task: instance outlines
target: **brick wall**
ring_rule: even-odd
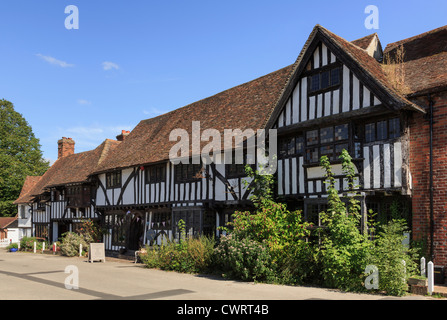
[[[70,138],[63,137],[63,138],[58,141],[58,159],[74,154],[74,150],[75,142]]]
[[[433,194],[434,212],[434,235],[433,239],[434,257],[434,261],[435,265],[447,266],[447,92],[437,93],[431,97],[434,102],[433,153],[433,182],[434,190]],[[413,192],[412,191],[413,231],[413,240],[425,240],[428,247],[430,244],[430,192],[429,188],[430,176],[430,157],[429,159],[430,151],[429,136],[430,132],[429,121],[426,116],[419,114],[415,114],[410,121],[410,168],[412,176]],[[420,97],[416,102],[420,105],[428,108],[429,104],[428,97]]]

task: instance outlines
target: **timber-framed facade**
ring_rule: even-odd
[[[302,209],[307,220],[319,223],[318,215],[326,206],[324,176],[319,160],[323,154],[329,157],[336,175],[336,185],[340,193],[348,191],[338,157],[344,148],[350,153],[356,168],[356,180],[365,219],[368,208],[380,213],[384,221],[398,213],[410,222],[415,240],[429,239],[432,256],[438,264],[447,265],[447,237],[443,232],[442,212],[447,207],[440,196],[447,189],[443,161],[447,153],[443,143],[447,96],[447,26],[417,36],[390,44],[384,50],[376,33],[350,42],[317,24],[311,33],[296,61],[289,66],[254,80],[157,117],[141,121],[133,130],[103,144],[89,157],[70,154],[58,160],[18,204],[26,202],[32,210],[35,234],[47,232],[54,240],[60,233],[62,222],[67,222],[71,231],[78,218],[96,218],[109,232],[104,237],[107,251],[114,252],[124,249],[135,250],[146,244],[159,244],[166,237],[175,238],[178,232],[176,225],[180,219],[185,221],[188,234],[195,235],[200,233],[217,234],[217,227],[226,225],[234,210],[250,210],[249,192],[241,165],[224,164],[222,151],[217,153],[214,164],[175,164],[170,161],[169,152],[173,144],[169,136],[174,129],[180,128],[191,134],[193,121],[200,121],[201,130],[214,129],[222,133],[228,128],[249,129],[276,129],[278,138],[277,196],[295,209]],[[75,180],[67,173],[82,162],[84,170]],[[63,153],[71,147],[70,141],[59,150]],[[402,47],[407,55],[397,57]],[[189,149],[190,160],[197,155]]]

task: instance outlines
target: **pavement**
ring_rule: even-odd
[[[2,292],[0,300],[165,300],[186,302],[191,301],[211,300],[222,301],[273,301],[324,300],[445,300],[425,296],[411,295],[403,297],[390,297],[382,295],[349,293],[328,289],[312,287],[288,286],[243,282],[227,280],[216,277],[176,273],[144,268],[142,264],[136,264],[131,261],[106,258],[106,262],[99,262],[89,263],[86,258],[76,257],[71,258],[55,255],[18,252],[11,253],[0,248],[0,288]]]

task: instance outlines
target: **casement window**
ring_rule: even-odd
[[[21,219],[26,219],[26,207],[25,205],[21,205],[19,206],[20,210],[20,215],[19,215]]]
[[[367,143],[386,140],[395,139],[401,137],[401,133],[400,118],[393,118],[391,119],[382,120],[366,124],[365,127],[365,142]]]
[[[307,163],[319,163],[321,156],[327,156],[330,161],[338,160],[341,154],[343,149],[349,151],[349,124],[343,124],[341,125],[333,126],[307,131],[305,134],[306,149],[305,150],[305,158]],[[360,145],[355,148],[361,149]]]
[[[157,165],[145,168],[145,180],[147,184],[150,183],[154,183],[165,182],[166,180],[166,165],[164,164],[160,164],[162,165]]]
[[[183,231],[187,237],[194,237],[199,235],[202,231],[202,210],[182,210],[180,211],[173,211],[173,234],[175,239],[179,239],[182,235],[182,230],[179,229],[179,223],[181,219],[185,224],[185,229]]]
[[[278,158],[281,159],[287,158],[289,157],[300,156],[304,154],[304,136],[302,135],[298,135],[296,136],[292,136],[279,139],[278,150]]]
[[[322,225],[320,214],[322,212],[323,212],[327,210],[327,204],[319,203],[310,203],[306,205],[306,209],[305,220],[310,223],[312,223],[314,227],[321,227]]]
[[[233,178],[246,177],[247,175],[245,170],[246,166],[248,163],[248,157],[247,152],[245,149],[244,152],[243,159],[238,159],[238,158],[235,153],[235,150],[232,150],[233,154],[232,161],[236,163],[225,164],[225,172],[226,178]],[[251,163],[251,167],[255,170],[255,165]],[[255,161],[249,161],[253,163]],[[244,163],[239,163],[242,162]]]
[[[181,163],[176,165],[174,170],[175,172],[175,182],[178,183],[197,181],[197,180],[202,178],[202,164],[185,164]]]
[[[41,238],[45,238],[45,240],[48,236],[48,228],[49,230],[48,224],[43,224],[35,223],[34,225],[35,233],[35,237]]]
[[[117,171],[115,172],[107,173],[106,176],[106,187],[107,189],[116,188],[120,188],[121,186],[121,171]]]
[[[73,186],[67,188],[67,207],[75,208],[86,207],[90,206],[91,196],[91,190],[89,186]]]
[[[341,68],[337,66],[338,67],[327,69],[323,69],[317,73],[314,74],[309,77],[310,84],[309,91],[310,94],[315,93],[319,93],[323,92],[327,90],[332,90],[336,87],[340,85],[341,78],[340,73]]]
[[[153,212],[150,228],[150,229],[157,230],[171,230],[172,226],[171,224],[172,214],[170,211],[164,211],[160,212]]]

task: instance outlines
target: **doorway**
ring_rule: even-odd
[[[139,250],[143,245],[144,229],[145,223],[144,218],[142,214],[138,212],[129,215],[130,220],[129,225],[127,241],[127,250]]]

